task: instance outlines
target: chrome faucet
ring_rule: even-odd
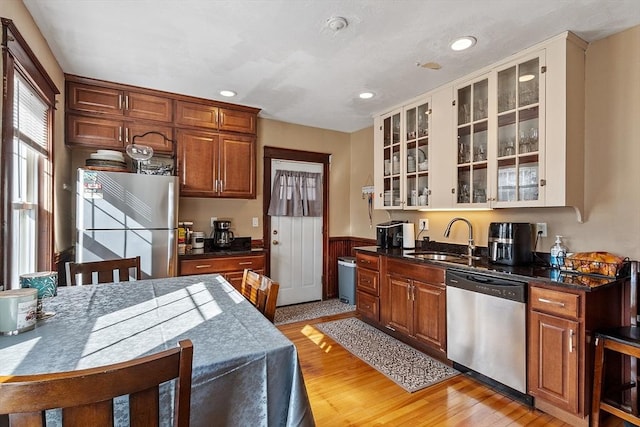
[[[474,255],[474,250],[475,248],[473,236],[473,227],[469,220],[461,217],[454,217],[448,224],[446,228],[443,236],[448,238],[450,234],[451,228],[454,222],[459,221],[464,221],[468,226],[469,230],[468,251],[468,255],[471,259]]]

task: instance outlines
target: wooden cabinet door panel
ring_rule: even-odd
[[[117,115],[123,115],[123,94],[120,90],[72,82],[67,82],[67,103],[68,109],[92,113],[97,113]]]
[[[223,108],[219,108],[219,126],[220,130],[225,131],[237,132],[255,134],[256,132],[256,115],[257,114],[243,111],[231,110]]]
[[[579,411],[578,375],[579,345],[577,341],[579,334],[579,322],[532,311],[530,315],[529,350],[529,391],[532,395],[543,399],[574,414]]]
[[[67,115],[66,136],[66,140],[67,144],[98,148],[110,148],[122,150],[124,146],[123,141],[123,122],[120,120],[115,120],[69,114]]]
[[[216,191],[217,170],[216,166],[218,162],[218,136],[204,132],[177,130],[178,142],[180,173],[181,195],[210,196],[215,195]]]
[[[163,97],[139,93],[133,92],[128,92],[125,96],[125,114],[131,118],[171,122],[172,120],[172,107],[173,103],[171,99]]]
[[[135,143],[150,146],[156,152],[169,154],[173,153],[173,144],[171,140],[173,139],[173,128],[170,126],[165,126],[143,122],[130,122],[126,124],[127,132],[127,143],[132,144],[135,136]],[[150,134],[144,137],[139,136],[151,131],[158,132],[166,136],[168,140],[157,134]]]
[[[176,101],[176,122],[178,125],[202,127],[212,129],[218,129],[218,107],[181,101]]]
[[[438,349],[443,352],[446,352],[446,293],[444,285],[440,286],[415,281],[413,282],[414,288],[413,292],[414,298],[414,336],[420,341]]]
[[[411,298],[411,281],[405,278],[398,278],[388,275],[389,291],[390,317],[389,326],[397,331],[411,336],[412,317],[413,315],[412,311],[413,302]]]
[[[255,138],[250,137],[235,136],[220,134],[220,171],[219,175],[221,183],[220,195],[224,197],[255,198],[256,173],[255,172]]]

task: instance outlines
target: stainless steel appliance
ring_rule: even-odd
[[[142,278],[173,277],[177,272],[177,231],[178,179],[174,176],[151,175],[78,169],[77,178],[76,207],[76,262],[97,261],[118,258],[140,256]]]
[[[389,221],[389,222],[378,224],[376,228],[377,230],[377,241],[376,245],[381,248],[386,249],[398,247],[401,247],[403,242],[402,233],[403,225],[404,221]]]
[[[214,230],[213,234],[214,246],[218,248],[229,248],[231,245],[231,243],[234,239],[234,233],[230,230],[231,226],[231,221],[227,220],[221,220],[219,221],[214,221]]]
[[[532,260],[532,246],[531,242],[532,230],[532,225],[528,223],[499,222],[501,223],[490,223],[488,237],[488,255],[489,261],[496,264],[515,265],[529,264]]]
[[[447,270],[446,278],[447,290],[446,306],[447,312],[447,355],[457,369],[468,368],[473,372],[481,374],[480,379],[487,380],[496,387],[503,388],[506,384],[505,392],[513,394],[512,389],[524,395],[516,395],[521,400],[530,400],[525,395],[526,391],[526,283],[513,280],[508,280],[487,275],[458,270]]]

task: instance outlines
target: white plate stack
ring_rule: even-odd
[[[118,151],[110,150],[98,150],[94,153],[91,153],[89,158],[85,161],[86,166],[100,169],[120,171],[126,171],[128,170],[123,153]]]

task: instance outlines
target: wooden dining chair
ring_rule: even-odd
[[[82,370],[34,375],[18,376],[0,376],[0,414],[8,414],[9,426],[41,427],[45,425],[45,410],[62,408],[62,426],[113,426],[113,397],[129,395],[129,413],[131,426],[149,427],[159,425],[159,385],[175,378],[174,427],[189,427],[190,410],[193,345],[189,339],[180,342],[177,347],[147,356],[120,363]]]
[[[630,293],[629,312],[631,325],[612,329],[595,332],[595,349],[591,425],[595,427],[599,427],[601,412],[606,412],[636,425],[640,425],[640,409],[638,405],[638,376],[637,361],[640,357],[640,327],[637,323],[637,316],[638,286],[640,282],[640,262],[631,260]],[[621,373],[614,383],[610,381],[605,384],[605,373],[611,373],[607,361],[611,357],[617,355],[619,361],[621,356],[628,360],[623,363],[626,373]],[[612,399],[611,393],[617,399]]]
[[[140,257],[138,257],[80,263],[70,262],[66,262],[66,277],[68,286],[77,285],[105,283],[114,282],[114,271],[117,271],[116,276],[120,282],[125,281],[129,281],[131,268],[135,268],[135,274],[136,280],[141,280]],[[78,275],[81,278],[78,282]]]
[[[272,322],[274,321],[277,299],[279,288],[279,284],[273,281],[268,277],[251,270],[245,268],[241,288],[242,295],[258,309],[266,318]]]

